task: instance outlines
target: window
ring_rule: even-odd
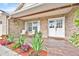
[[[38,31],[38,22],[33,22],[33,29],[34,31]]]
[[[28,31],[31,32],[32,30],[32,23],[28,23]]]
[[[39,21],[32,21],[27,23],[28,28],[28,32],[39,31],[40,27],[40,25]]]

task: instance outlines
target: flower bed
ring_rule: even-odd
[[[27,56],[31,55],[31,57],[33,52],[34,52],[33,48],[30,47],[27,51],[23,51],[20,47],[15,49],[13,49],[13,47],[15,44],[16,43],[12,43],[10,44],[4,46],[6,46],[10,49],[14,51],[23,56]],[[42,50],[39,52],[40,57],[41,56],[47,56],[48,53],[46,52],[48,51]],[[1,39],[0,41],[2,41]],[[2,44],[1,43],[1,45],[2,45]]]
[[[39,51],[34,49],[38,49],[39,46],[39,48],[43,47],[41,45],[43,41],[37,41],[39,42],[36,42],[39,43],[38,48],[34,42],[36,38],[36,37],[34,38],[33,39],[33,47],[35,45],[35,47],[33,48],[29,45],[28,44],[24,44],[25,37],[21,36],[16,44],[16,42],[13,42],[13,37],[11,35],[8,39],[5,35],[4,38],[3,36],[1,40],[0,38],[0,45],[3,45],[14,51],[23,56],[37,56],[37,51],[38,53],[38,55],[41,56],[47,56],[48,52],[44,50],[40,49]],[[38,38],[37,39],[39,40],[39,39],[40,38],[40,40],[41,40],[42,39],[40,37]]]

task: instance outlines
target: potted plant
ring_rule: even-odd
[[[41,51],[42,51],[43,47],[43,42],[44,40],[42,38],[42,33],[40,32],[35,31],[34,38],[33,36],[32,43],[32,47],[34,51],[34,53],[33,51],[31,55],[39,56]]]

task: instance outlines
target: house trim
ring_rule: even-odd
[[[20,16],[18,17],[13,17],[16,18],[20,18],[30,16],[38,14],[44,13],[56,10],[58,10],[66,8],[75,6],[79,5],[79,3],[74,3],[76,4],[72,4],[60,7],[47,10],[34,13],[27,15]]]

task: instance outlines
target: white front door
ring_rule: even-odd
[[[49,36],[54,37],[65,37],[65,18],[63,17],[59,17],[61,18],[53,18],[48,20],[48,31],[49,29],[48,33],[49,31]]]
[[[0,21],[0,37],[2,34],[2,21]]]
[[[51,20],[47,23],[49,24],[48,29],[49,27],[49,36],[55,36],[55,23],[56,25],[55,20]]]

